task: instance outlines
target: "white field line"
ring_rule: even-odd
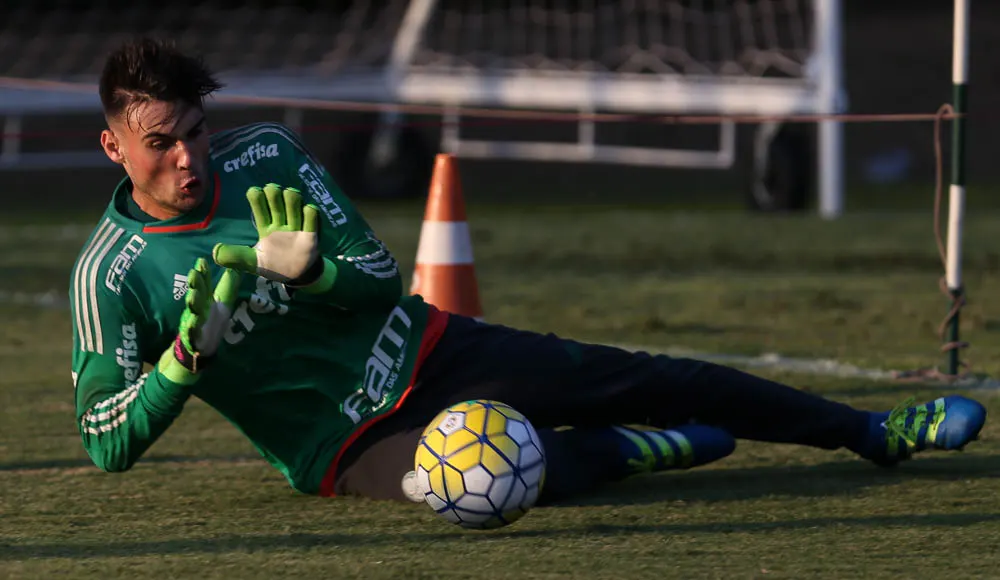
[[[49,290],[45,292],[15,292],[0,290],[0,306],[33,306],[49,308],[68,308],[69,304],[68,297],[68,291]]]
[[[788,357],[775,353],[767,353],[759,355],[747,355],[701,352],[679,347],[661,347],[621,344],[615,346],[631,351],[643,351],[655,354],[664,354],[677,358],[688,358],[748,369],[766,369],[799,374],[865,379],[875,381],[898,381],[897,370],[864,368],[830,359]],[[0,306],[30,306],[46,308],[69,308],[67,291],[50,290],[45,292],[12,292],[0,290]],[[1000,380],[975,376],[968,376],[945,384],[951,388],[1000,390]],[[930,378],[924,383],[935,383]]]
[[[894,379],[893,370],[867,369],[829,359],[790,358],[776,353],[766,353],[759,355],[744,355],[700,352],[680,347],[660,347],[629,345],[618,345],[628,351],[643,351],[655,354],[661,353],[676,358],[689,358],[726,365],[754,368],[774,369],[776,370],[852,378],[863,378],[875,380]]]
[[[775,353],[766,353],[757,356],[720,353],[706,353],[680,347],[670,347],[666,348],[637,345],[616,345],[627,350],[666,354],[670,356],[690,358],[750,369],[769,369],[802,374],[866,379],[876,381],[897,381],[897,371],[886,369],[876,369],[864,368],[830,359],[817,359],[788,357]],[[0,226],[0,243],[37,242],[83,242],[93,230],[93,224],[63,224],[53,225]],[[53,308],[68,308],[67,292],[54,290],[36,293],[0,291],[0,305],[17,305]],[[1000,381],[978,377],[968,377],[947,384],[953,387],[1000,389]]]
[[[664,354],[677,358],[688,358],[748,369],[766,369],[801,374],[847,378],[857,378],[875,381],[894,381],[907,384],[899,378],[899,371],[887,369],[876,369],[864,368],[830,359],[788,357],[775,353],[766,353],[757,356],[719,353],[706,353],[679,347],[659,347],[636,345],[615,345],[630,351],[644,351],[653,354]],[[938,381],[932,379],[920,380],[921,385],[939,383],[951,388],[1000,390],[1000,379],[971,375],[950,382]]]
[[[863,379],[867,380],[906,383],[899,379],[897,370],[864,368],[830,359],[788,357],[773,352],[759,355],[746,355],[702,352],[680,347],[666,347],[620,344],[615,346],[631,351],[643,351],[655,354],[664,354],[677,358],[689,358],[747,369],[767,369],[798,374]],[[0,291],[0,305],[30,306],[46,308],[68,308],[68,300],[65,292],[51,290],[43,293],[10,292]],[[979,376],[971,375],[951,382],[937,381],[930,378],[919,380],[921,384],[940,384],[951,388],[962,389],[1000,390],[1000,380]]]
[[[59,225],[26,225],[0,226],[0,244],[20,245],[26,243],[48,243],[71,242],[82,244],[93,230],[94,226],[90,224],[63,224]],[[68,290],[50,290],[43,292],[29,292],[0,290],[0,306],[32,306],[50,308],[68,308]]]

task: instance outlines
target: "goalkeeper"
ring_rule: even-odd
[[[280,124],[255,124],[209,136],[202,100],[221,86],[202,62],[155,40],[129,42],[108,56],[100,81],[100,95],[108,127],[101,135],[102,149],[127,173],[78,257],[70,279],[74,347],[72,361],[78,425],[85,449],[98,468],[116,472],[128,470],[169,427],[190,397],[200,398],[235,425],[296,490],[310,494],[405,499],[402,482],[412,468],[418,435],[440,409],[473,397],[500,400],[523,412],[540,431],[549,466],[543,500],[564,497],[634,473],[702,465],[730,454],[738,438],[850,450],[878,464],[892,465],[924,449],[957,449],[976,438],[986,418],[980,403],[957,396],[885,412],[863,411],[720,365],[619,350],[488,324],[439,311],[416,296],[403,296],[400,276],[391,253],[296,136]],[[626,424],[649,425],[651,432],[624,428]]]

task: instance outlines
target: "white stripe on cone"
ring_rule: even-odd
[[[438,265],[456,265],[473,264],[473,257],[468,222],[424,221],[422,225],[416,260],[417,264]]]

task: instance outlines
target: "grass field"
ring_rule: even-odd
[[[52,221],[32,229],[35,215],[0,216],[0,401],[0,577],[99,577],[630,578],[722,578],[995,577],[1000,563],[1000,449],[996,424],[987,424],[982,441],[957,454],[926,454],[895,470],[880,470],[845,453],[742,442],[734,455],[708,468],[633,479],[571,505],[538,508],[509,529],[486,533],[463,532],[416,505],[390,505],[355,499],[321,499],[295,494],[231,427],[198,401],[191,401],[181,418],[130,473],[102,474],[85,457],[76,429],[69,371],[70,329],[63,291],[83,234]],[[739,211],[690,212],[677,207],[540,207],[472,204],[470,210],[475,256],[487,320],[589,340],[751,355],[772,352],[790,356],[828,358],[872,368],[908,369],[941,364],[936,329],[948,307],[936,284],[942,271],[933,240],[930,207],[853,214],[833,223],[802,216],[751,216]],[[973,346],[964,354],[977,372],[1000,378],[1000,248],[1000,211],[969,203],[964,265],[970,303],[962,314],[962,334]],[[865,408],[888,409],[909,395],[929,399],[945,391],[941,385],[873,381],[759,371],[771,377]],[[366,204],[364,212],[410,273],[423,207],[411,204]],[[34,305],[29,295],[54,290],[63,302]],[[994,391],[971,392],[997,413],[1000,405]],[[65,219],[84,225],[97,216],[85,214]]]

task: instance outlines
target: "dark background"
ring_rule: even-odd
[[[845,0],[844,62],[849,111],[856,113],[931,113],[951,98],[952,2],[941,0]],[[461,165],[466,194],[471,200],[565,199],[607,202],[703,200],[710,204],[739,203],[746,189],[753,126],[740,126],[740,160],[732,172],[637,168],[620,166],[463,160]],[[917,196],[930,201],[933,187],[933,125],[929,122],[851,123],[845,127],[848,208],[870,205],[881,197]],[[994,185],[1000,177],[1000,163],[995,162],[993,136],[1000,124],[994,104],[1000,96],[1000,82],[994,77],[992,47],[1000,37],[1000,2],[972,2],[968,146],[968,183],[973,187]],[[48,194],[79,207],[103,204],[121,173],[112,168],[65,171],[9,171],[0,173],[9,193],[43,189]],[[359,114],[306,112],[303,134],[337,179],[373,117]],[[28,152],[96,147],[102,119],[96,114],[29,118],[22,130],[29,135],[23,146]],[[676,146],[705,141],[705,133],[643,123],[601,127],[605,141],[658,142]],[[485,136],[515,135],[519,138],[570,138],[575,127],[543,123],[514,123],[468,128]],[[212,118],[215,129],[261,119],[282,120],[281,110],[255,109],[244,111],[219,111]],[[409,118],[431,151],[437,147],[439,117]],[[876,172],[895,167],[890,178],[878,179]],[[46,10],[46,3],[32,2],[33,9]],[[19,4],[6,0],[4,11]]]

